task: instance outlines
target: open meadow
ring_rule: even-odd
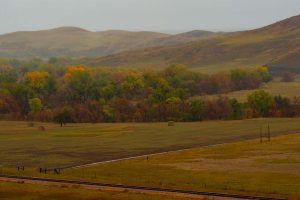
[[[53,186],[42,185],[17,183],[4,182],[0,182],[0,199],[23,200],[36,200],[40,199],[47,200],[68,200],[72,199],[81,200],[94,200],[98,199],[105,200],[190,200],[189,198],[173,197],[166,196],[160,195],[138,194],[130,193],[125,190],[122,192],[94,190],[85,189],[80,187]]]
[[[292,100],[295,98],[293,97],[299,97],[300,95],[300,81],[298,77],[295,81],[291,82],[284,82],[274,81],[267,83],[266,83],[259,88],[269,93],[273,96],[275,96],[282,95],[280,96],[286,97]],[[230,98],[234,98],[238,100],[240,102],[246,102],[247,100],[248,95],[255,91],[256,90],[242,90],[240,91],[236,91],[227,93],[222,95]],[[209,95],[206,97],[210,99],[215,98],[219,95]]]
[[[300,132],[300,118],[271,118],[269,119],[256,119],[236,121],[212,121],[189,123],[175,123],[175,126],[168,126],[167,123],[138,123],[94,124],[70,124],[64,127],[51,123],[35,123],[35,127],[29,127],[27,122],[16,122],[0,121],[0,153],[1,161],[0,165],[14,167],[18,166],[35,167],[63,167],[94,162],[114,159],[165,151],[224,143],[239,141],[259,137],[260,126],[263,126],[265,132],[268,124],[270,124],[272,136],[290,133]],[[38,127],[42,125],[45,127],[46,131],[39,131]]]
[[[269,143],[265,137],[262,143],[258,139],[228,144],[209,147],[203,147],[190,150],[162,155],[151,156],[148,160],[144,158],[122,161],[90,167],[66,170],[60,175],[46,174],[40,174],[35,171],[28,172],[22,172],[18,175],[25,175],[78,180],[86,180],[95,182],[121,184],[149,186],[150,187],[171,188],[213,192],[232,193],[296,199],[300,198],[300,134],[293,134],[289,135],[274,137]],[[16,174],[16,169],[14,172],[6,169],[6,173]]]

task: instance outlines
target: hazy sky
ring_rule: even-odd
[[[169,32],[179,32],[197,29],[201,29],[217,31],[227,31],[249,29],[260,27],[291,16],[300,14],[300,0],[0,0],[0,34],[16,31],[25,30],[35,30],[52,28],[62,26],[77,26],[94,31],[98,31],[110,29],[143,30]]]

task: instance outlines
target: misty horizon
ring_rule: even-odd
[[[151,1],[143,0],[126,0],[122,1],[116,0],[88,0],[84,1],[78,0],[63,0],[59,1],[55,0],[29,0],[25,1],[19,0],[3,0],[0,10],[0,21],[2,25],[0,28],[0,35],[20,31],[33,31],[51,29],[62,27],[76,27],[95,32],[110,30],[147,31],[174,34],[196,30],[201,30],[217,32],[229,32],[256,29],[299,14],[300,6],[300,1],[294,0],[266,0],[262,1],[256,0],[213,0],[189,0],[185,1],[177,0],[155,0]]]
[[[148,30],[136,29],[132,30],[124,29],[112,29],[94,30],[90,30],[82,27],[76,26],[67,26],[69,25],[55,27],[51,27],[44,29],[39,29],[25,30],[21,30],[5,33],[0,33],[0,35],[2,35],[19,32],[28,32],[43,31],[59,29],[64,28],[76,28],[81,29],[85,31],[92,32],[98,32],[115,31],[119,31],[138,32],[155,32],[173,35],[189,32],[196,31],[202,31],[217,32],[215,33],[222,32],[226,33],[232,32],[245,31],[249,30],[258,29],[284,20],[287,19],[287,18],[283,18],[285,19],[281,19],[268,24],[262,25],[258,27],[256,27],[245,29],[227,30],[228,31],[218,30],[210,30],[198,28],[198,29],[177,30]],[[298,15],[294,15],[289,17],[288,18],[290,18]]]

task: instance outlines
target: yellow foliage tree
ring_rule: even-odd
[[[259,72],[261,74],[268,74],[269,72],[268,67],[260,65],[257,65],[255,69],[255,71]]]
[[[264,82],[269,82],[271,79],[272,78],[269,72],[269,71],[268,67],[260,65],[258,65],[254,68],[256,69],[252,72],[258,75],[263,81]]]
[[[50,76],[48,72],[28,72],[24,75],[23,79],[26,85],[35,90],[38,92],[39,92],[44,89]]]
[[[72,66],[68,67],[66,72],[64,76],[65,79],[68,80],[73,77],[74,74],[78,72],[85,72],[87,69],[83,66]]]

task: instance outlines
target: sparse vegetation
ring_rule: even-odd
[[[68,200],[72,199],[81,200],[93,200],[97,199],[106,200],[191,200],[188,198],[172,197],[159,195],[155,194],[152,195],[129,193],[125,191],[123,192],[114,192],[80,188],[80,187],[51,186],[43,186],[43,185],[15,183],[5,182],[0,182],[0,199],[21,200],[31,200],[35,199],[52,200]]]

